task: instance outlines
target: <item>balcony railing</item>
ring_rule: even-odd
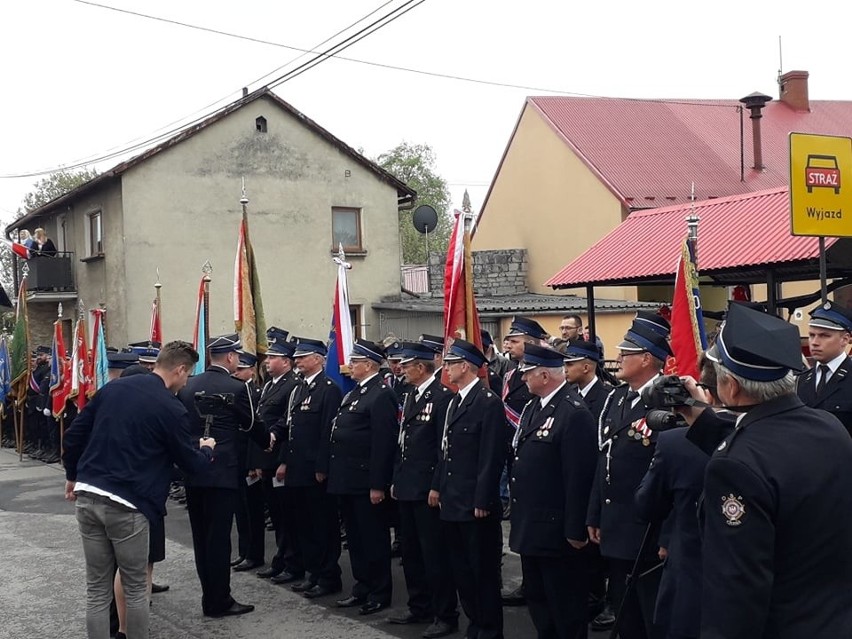
[[[26,264],[28,268],[27,283],[28,290],[33,292],[50,291],[68,292],[76,290],[73,269],[73,252],[57,252],[55,256],[35,256],[28,260],[17,260],[18,282],[22,276],[23,265]]]

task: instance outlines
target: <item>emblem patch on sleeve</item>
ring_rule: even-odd
[[[734,527],[741,525],[743,517],[745,513],[745,508],[741,496],[735,497],[732,493],[726,497],[722,497],[722,512],[726,519],[726,525]]]

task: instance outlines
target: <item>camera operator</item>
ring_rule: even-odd
[[[198,409],[211,416],[210,433],[217,440],[216,457],[206,472],[187,476],[186,487],[187,504],[192,532],[196,566],[202,588],[202,609],[205,616],[216,617],[244,614],[252,611],[255,607],[238,603],[230,595],[231,528],[239,493],[239,482],[244,481],[240,471],[243,466],[241,455],[245,453],[247,436],[264,449],[272,448],[277,436],[267,431],[263,423],[255,418],[255,410],[246,385],[230,376],[237,371],[241,345],[238,334],[213,337],[208,348],[211,364],[204,373],[191,378],[179,396],[192,416],[192,434],[199,437],[205,430],[205,421]]]
[[[658,433],[656,449],[650,467],[637,490],[635,500],[640,517],[647,521],[667,522],[665,560],[654,615],[654,625],[664,631],[664,639],[698,639],[700,630],[701,590],[701,539],[697,507],[704,487],[704,470],[710,456],[687,440],[688,429],[681,418],[678,427]],[[716,387],[716,374],[712,363],[703,352],[699,360],[701,387],[712,393]],[[711,393],[709,404],[719,405]],[[686,395],[686,389],[681,382],[679,392]]]
[[[590,539],[600,546],[601,555],[607,560],[610,570],[610,590],[613,607],[621,612],[619,634],[622,639],[646,639],[652,635],[652,622],[660,572],[652,569],[659,563],[655,535],[643,545],[647,527],[639,518],[634,501],[634,493],[650,464],[656,442],[656,434],[647,427],[645,420],[648,409],[639,392],[658,380],[666,358],[672,354],[667,339],[667,322],[659,316],[659,323],[653,323],[651,317],[636,318],[619,346],[619,379],[626,383],[611,392],[599,419],[599,456],[595,480],[590,498],[587,519]],[[644,554],[638,564],[639,575],[635,575],[635,589],[626,589],[627,582],[641,548]]]
[[[735,430],[716,447],[705,473],[703,583],[701,637],[709,639],[832,637],[847,636],[852,623],[852,543],[852,442],[839,419],[823,411],[806,407],[796,395],[793,372],[801,367],[798,329],[784,320],[738,305],[731,306],[716,343],[707,355],[716,365],[718,397],[726,407],[740,413]],[[695,409],[681,410],[689,423],[695,423]],[[686,384],[695,397],[695,384]]]

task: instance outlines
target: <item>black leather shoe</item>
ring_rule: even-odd
[[[523,587],[523,583],[515,589],[509,592],[505,592],[501,594],[502,606],[521,606],[526,604]]]
[[[366,603],[366,598],[362,597],[357,597],[353,595],[344,599],[337,601],[335,605],[339,608],[348,608],[352,607],[361,606]]]
[[[157,584],[152,582],[152,586],[151,591],[154,594],[165,592],[170,589],[170,585],[163,585]]]
[[[264,565],[264,562],[255,560],[247,559],[233,567],[234,572],[242,572],[252,570],[260,567]]]
[[[435,620],[430,626],[425,629],[421,636],[427,639],[435,639],[447,636],[458,631],[458,624],[452,624],[439,620]]]
[[[373,614],[382,610],[388,607],[388,604],[381,603],[377,602],[366,602],[359,610],[359,615],[365,616]]]
[[[415,624],[428,623],[433,620],[431,616],[419,616],[408,610],[404,611],[404,612],[389,616],[387,620],[389,623],[401,625]]]
[[[302,593],[307,591],[313,588],[317,584],[309,579],[299,582],[293,584],[290,588],[292,592]]]
[[[291,583],[303,580],[304,575],[296,575],[285,570],[276,576],[273,577],[269,580],[273,583],[278,584],[284,584]]]
[[[249,613],[255,610],[254,605],[249,605],[241,604],[235,601],[228,609],[222,611],[205,613],[205,616],[217,618],[229,616],[235,616]]]
[[[283,569],[278,569],[271,566],[259,571],[255,574],[260,578],[271,578],[275,577],[279,575],[283,572]]]
[[[302,593],[305,598],[309,599],[313,599],[339,593],[342,589],[342,585],[334,588],[317,584]],[[352,606],[358,605],[358,602],[352,604]],[[347,606],[337,606],[340,607],[349,607]]]
[[[236,566],[244,561],[245,561],[245,557],[239,556],[238,557],[230,562],[230,566],[232,567]]]
[[[612,606],[607,605],[602,612],[595,617],[590,625],[591,629],[597,631],[610,630],[615,623],[615,616],[611,607]]]

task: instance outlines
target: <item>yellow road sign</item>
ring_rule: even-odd
[[[790,186],[789,184],[792,235],[837,237],[852,236],[852,138],[790,133]]]

